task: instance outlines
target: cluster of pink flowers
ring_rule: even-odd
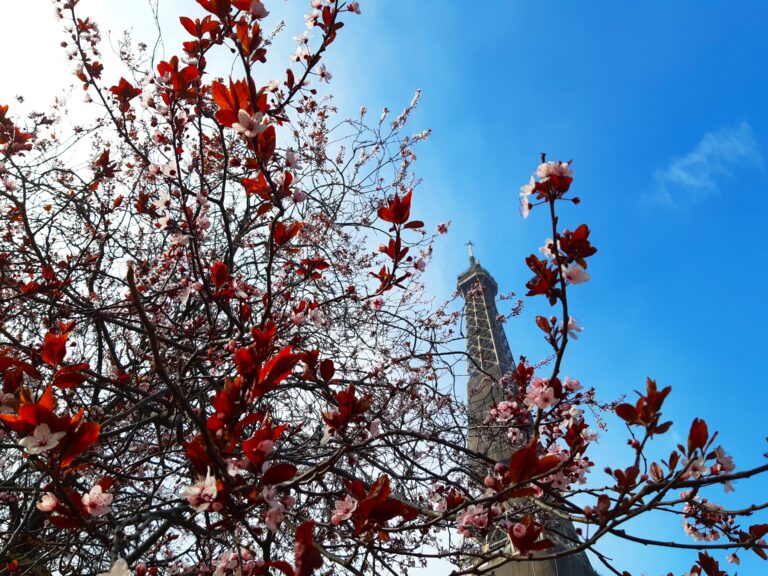
[[[489,510],[477,505],[469,505],[456,519],[457,525],[457,529],[459,533],[466,537],[471,537],[473,534],[473,529],[482,530],[488,526],[489,518]]]
[[[524,403],[527,407],[532,408],[536,407],[545,410],[553,405],[557,402],[554,389],[549,384],[548,379],[543,379],[537,376],[531,383],[524,399]]]
[[[259,562],[257,562],[249,551],[241,548],[240,552],[228,552],[221,555],[213,564],[216,568],[211,576],[225,576],[231,574],[239,576],[245,576],[254,573],[258,567]]]
[[[729,531],[733,525],[734,519],[731,515],[727,514],[722,506],[696,496],[685,504],[682,511],[684,516],[683,527],[686,534],[696,541],[714,541],[719,539],[721,534]],[[685,498],[690,496],[690,492],[684,492],[680,495]]]
[[[492,419],[498,422],[507,422],[518,416],[521,412],[519,404],[514,401],[507,400],[500,402],[490,410],[490,415]]]
[[[565,177],[569,178],[573,176],[573,169],[570,168],[570,162],[552,161],[549,162],[545,162],[539,165],[536,171],[536,175],[541,182],[546,182],[552,177]]]

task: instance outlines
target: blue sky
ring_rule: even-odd
[[[385,105],[398,112],[420,87],[424,95],[411,125],[415,131],[432,128],[431,140],[419,148],[416,170],[424,182],[415,195],[414,212],[432,224],[452,220],[451,233],[440,241],[428,275],[433,295],[447,298],[466,263],[465,241],[473,240],[477,257],[495,276],[502,290],[523,293],[528,276],[522,260],[548,237],[544,212],[535,210],[526,222],[518,216],[518,190],[535,168],[542,150],[552,159],[574,159],[575,189],[583,204],[562,211],[563,226],[588,223],[599,251],[590,264],[591,282],[571,291],[572,313],[586,328],[566,359],[566,372],[597,388],[604,401],[643,387],[646,375],[674,388],[666,412],[683,438],[692,417],[705,417],[741,468],[762,463],[767,428],[763,420],[768,393],[763,363],[767,339],[766,268],[761,255],[768,238],[765,223],[768,201],[767,33],[768,5],[762,1],[511,1],[363,0],[361,17],[351,18],[327,58],[341,114],[351,114],[365,104],[374,116]],[[60,37],[43,32],[26,60],[4,62],[18,82],[0,89],[3,103],[24,85],[39,85],[39,94],[50,94],[50,75],[44,79],[33,62],[40,61],[56,80],[64,67],[49,55]],[[606,549],[635,574],[683,574],[693,556],[608,543]],[[151,26],[139,3],[82,1],[83,10],[95,10],[107,30],[133,25],[138,36],[151,37]],[[532,318],[546,309],[541,302],[530,302],[522,317],[507,326],[513,353],[540,359],[546,352]],[[271,1],[266,6],[286,18],[287,29],[275,51],[278,70],[285,67],[293,36],[302,31],[306,2]],[[593,453],[599,464],[626,453],[622,425],[614,421]],[[174,11],[194,12],[192,0],[160,0],[162,18],[175,32],[165,39],[169,56],[178,44]],[[46,1],[2,9],[15,19],[34,14],[44,30],[58,30]],[[650,521],[637,529],[686,541],[677,520],[670,526]],[[5,55],[24,44],[22,27],[13,27],[0,41]],[[758,483],[741,482],[731,504],[759,499]],[[744,553],[740,573],[757,574],[766,568]],[[677,440],[672,434],[658,442],[666,454]]]
[[[433,128],[433,138],[421,149],[417,171],[425,179],[414,208],[454,224],[435,255],[436,286],[449,287],[467,263],[463,243],[472,238],[477,256],[495,276],[502,290],[523,291],[528,276],[522,260],[548,237],[546,215],[535,210],[526,222],[517,215],[517,194],[545,150],[551,159],[574,159],[575,191],[584,202],[563,212],[562,225],[590,224],[599,251],[590,264],[593,281],[572,290],[572,312],[586,327],[566,361],[566,371],[596,387],[601,398],[609,400],[643,387],[646,375],[674,388],[666,412],[684,438],[692,417],[705,417],[740,466],[759,465],[766,449],[764,352],[768,319],[764,284],[768,275],[759,255],[768,237],[764,223],[768,205],[766,164],[768,84],[763,56],[768,52],[768,5],[761,2],[532,2],[487,1],[470,3],[389,1],[363,4],[364,14],[344,40],[346,66],[363,103],[404,104],[416,86],[425,92],[413,125]],[[693,555],[608,543],[608,550],[635,574],[684,573]],[[506,327],[514,353],[538,358],[547,353],[531,319],[546,306],[531,301],[522,317]],[[600,464],[626,454],[624,427],[614,420],[594,454]],[[686,541],[677,518],[660,526],[654,519],[636,526],[640,532]],[[759,498],[757,482],[741,482],[733,503]],[[742,554],[741,574],[763,573],[766,566],[751,554]],[[665,455],[679,439],[671,434],[657,443]]]

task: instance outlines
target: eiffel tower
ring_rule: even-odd
[[[511,453],[530,440],[525,437],[514,445],[507,437],[505,431],[485,423],[486,418],[493,405],[507,398],[508,394],[501,383],[502,376],[514,368],[514,361],[509,344],[498,316],[496,301],[498,286],[491,274],[475,259],[470,242],[468,242],[470,267],[458,277],[458,288],[464,299],[464,319],[466,328],[468,379],[467,389],[468,407],[468,448],[482,454],[497,462],[507,461]],[[548,560],[502,563],[491,572],[496,576],[597,576],[584,552]],[[555,543],[555,550],[565,550],[579,540],[572,523],[548,516],[538,519],[550,529],[545,532],[546,536]],[[477,474],[483,475],[487,466],[482,462],[471,463]],[[553,553],[551,548],[543,553]]]

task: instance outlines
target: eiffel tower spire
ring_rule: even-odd
[[[472,243],[468,241],[470,266],[458,279],[458,287],[464,299],[464,319],[467,345],[469,438],[469,448],[485,454],[498,462],[508,458],[511,447],[505,435],[494,434],[494,428],[486,425],[484,421],[493,405],[505,399],[506,395],[500,382],[502,376],[514,367],[513,357],[501,324],[498,320],[498,311],[495,300],[498,290],[497,283],[488,271],[483,268],[473,255]]]
[[[470,267],[458,277],[458,288],[464,299],[464,316],[467,350],[468,448],[485,455],[497,462],[508,461],[511,454],[521,444],[513,445],[507,437],[504,428],[487,424],[486,419],[493,405],[508,398],[512,391],[502,383],[502,376],[513,369],[515,365],[509,344],[500,321],[495,299],[498,292],[497,282],[474,256],[472,242],[468,242]],[[553,560],[505,563],[492,571],[495,576],[597,576],[585,554],[580,552]],[[579,540],[572,523],[546,515],[536,519],[549,528],[545,535],[556,544],[555,550],[565,550]],[[483,462],[470,463],[476,474],[483,475],[488,466]]]

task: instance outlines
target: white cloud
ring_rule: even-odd
[[[666,167],[656,172],[653,200],[671,207],[698,201],[718,193],[723,180],[733,177],[738,170],[743,169],[748,170],[762,167],[762,159],[757,141],[750,125],[746,121],[737,125],[725,127],[713,132],[706,132],[693,150],[682,156],[673,158]]]

